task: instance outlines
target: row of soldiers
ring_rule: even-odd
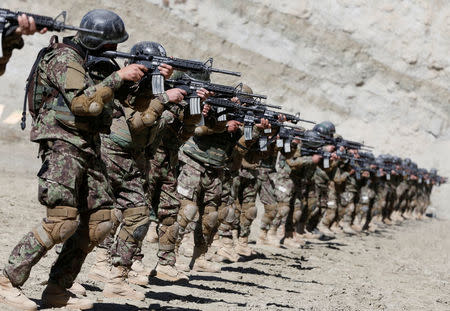
[[[56,244],[62,245],[51,268],[48,283],[42,295],[42,306],[90,309],[94,303],[85,297],[85,289],[75,281],[88,254],[95,248],[96,260],[89,273],[88,277],[105,283],[104,297],[144,300],[146,295],[129,284],[148,285],[149,276],[172,282],[189,280],[189,270],[220,272],[222,260],[237,262],[241,256],[251,256],[254,250],[247,244],[252,223],[257,216],[256,199],[258,194],[264,208],[257,244],[298,248],[306,238],[331,239],[341,230],[351,235],[362,230],[375,230],[377,224],[422,216],[428,204],[432,186],[446,181],[433,170],[426,174],[409,160],[388,156],[373,157],[362,144],[345,140],[336,133],[332,122],[317,123],[311,131],[294,124],[300,121],[299,117],[271,110],[250,87],[243,85],[237,88],[213,84],[209,81],[211,72],[237,74],[199,62],[169,58],[161,44],[146,41],[135,44],[129,53],[116,52],[117,45],[129,38],[122,19],[112,11],[94,10],[84,15],[76,36],[63,38],[61,43],[53,36],[49,45],[40,51],[28,78],[26,96],[32,118],[31,141],[38,143],[42,166],[38,173],[38,200],[46,209],[46,217],[23,237],[13,249],[0,278],[0,297],[3,302],[24,310],[36,310],[38,306],[21,292],[20,287],[26,282],[33,266]],[[7,39],[13,36],[20,44],[11,47],[22,47],[20,34],[56,29],[49,19],[35,21],[25,16],[8,11],[3,43],[3,65],[12,53]],[[142,244],[146,235],[150,241],[158,243],[157,262],[151,270],[142,264]],[[114,59],[119,57],[127,59],[123,68]]]

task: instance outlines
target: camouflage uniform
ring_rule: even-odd
[[[295,182],[292,177],[292,171],[289,165],[288,165],[284,156],[280,154],[279,159],[277,163],[277,169],[274,180],[275,188],[275,193],[276,199],[278,204],[275,217],[271,219],[270,214],[265,213],[262,219],[261,224],[261,229],[268,231],[272,225],[274,231],[278,229],[282,225],[284,226],[286,222],[289,213],[289,209],[291,198],[295,199],[294,203],[296,207],[300,204],[299,197],[295,195],[297,193],[295,187]]]
[[[294,226],[293,230],[295,230],[299,233],[303,233],[305,229],[312,231],[313,227],[309,224],[309,220],[318,212],[316,190],[314,186],[314,178],[313,180],[317,165],[312,160],[312,156],[307,156],[301,155],[300,148],[292,158],[286,161],[291,169],[290,177],[294,184],[293,191],[291,195],[292,199],[290,200],[295,200],[295,206],[293,214]],[[297,203],[297,200],[300,200],[300,204]]]
[[[224,166],[228,164],[231,158],[235,161],[234,167],[238,167],[242,157],[260,134],[258,129],[254,130],[253,140],[245,141],[239,131],[235,133],[223,132],[225,123],[216,125],[210,125],[211,130],[209,135],[195,136],[186,142],[180,151],[179,155],[181,166],[177,189],[181,200],[181,209],[179,215],[180,233],[181,237],[189,230],[188,225],[197,220],[194,234],[196,250],[200,253],[205,253],[212,240],[218,225],[228,213],[229,206],[222,205],[222,184],[224,173]]]
[[[354,222],[360,225],[363,230],[367,229],[370,221],[373,214],[373,207],[375,202],[377,187],[377,177],[372,173],[370,173],[370,177],[362,177],[360,183],[360,187],[359,198],[358,202],[356,206],[355,214],[355,218]]]
[[[250,233],[250,228],[253,221],[256,217],[256,197],[258,193],[264,208],[264,214],[261,226],[264,229],[271,224],[276,214],[276,202],[274,179],[276,174],[275,167],[277,151],[272,144],[267,152],[255,151],[250,151],[245,157],[239,172],[240,184],[237,195],[241,205],[240,224],[240,230],[239,235],[242,237],[248,237]]]
[[[31,135],[31,140],[40,144],[40,152],[43,163],[38,175],[39,179],[38,199],[47,209],[47,217],[32,231],[25,235],[12,252],[4,271],[13,285],[20,286],[26,281],[32,268],[48,250],[58,243],[65,242],[59,255],[51,270],[49,281],[63,288],[70,288],[81,268],[87,254],[105,238],[111,228],[111,209],[114,204],[113,196],[106,177],[105,167],[100,158],[100,131],[108,131],[111,121],[111,102],[113,91],[122,86],[122,81],[116,71],[96,85],[84,69],[84,58],[81,53],[67,46],[57,46],[43,57],[37,67],[38,82],[35,89],[35,102],[40,105],[38,114],[34,120]],[[87,98],[105,102],[105,107],[99,116],[75,116],[76,103]],[[96,97],[102,89],[108,96]],[[76,45],[76,40],[64,42]],[[60,95],[51,96],[56,89]]]
[[[178,105],[174,104],[164,112],[158,125],[159,129],[154,141],[146,150],[145,154],[146,162],[147,194],[152,206],[153,212],[157,217],[159,224],[158,233],[159,237],[158,262],[159,265],[169,265],[174,266],[176,259],[175,250],[179,229],[178,214],[180,207],[180,201],[178,197],[177,188],[178,151],[182,143],[194,133],[195,126],[201,116],[188,115],[187,103],[183,102],[183,104]]]
[[[12,34],[4,37],[2,41],[2,45],[3,57],[0,57],[0,77],[4,73],[6,69],[6,65],[8,62],[12,54],[14,48],[15,49],[20,49],[24,46],[24,42],[21,36],[14,33]]]

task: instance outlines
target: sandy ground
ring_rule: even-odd
[[[221,274],[193,273],[189,284],[172,285],[151,280],[149,286],[141,289],[147,292],[145,302],[105,299],[101,292],[103,284],[87,280],[87,272],[93,261],[94,256],[90,254],[78,280],[88,289],[88,297],[96,301],[95,310],[142,310],[146,309],[169,310],[183,309],[190,310],[432,310],[450,310],[450,221],[428,219],[424,221],[408,221],[401,225],[384,228],[375,234],[354,236],[340,236],[331,242],[310,241],[301,249],[256,248],[258,253],[249,260],[224,265]],[[12,248],[24,234],[32,228],[44,214],[44,208],[37,203],[37,184],[36,173],[39,167],[39,161],[36,157],[37,149],[35,145],[28,142],[16,128],[8,129],[2,128],[0,142],[0,227],[0,265],[4,265]],[[33,268],[29,281],[23,287],[24,292],[38,303],[44,287],[41,283],[47,279],[49,268],[56,256],[53,250]],[[156,248],[152,245],[144,245],[145,263],[151,265],[155,263]],[[1,305],[0,310],[13,310]],[[253,231],[257,233],[257,222],[255,222]]]

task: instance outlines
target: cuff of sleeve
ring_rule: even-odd
[[[164,93],[158,94],[157,97],[159,101],[163,104],[165,104],[169,103],[169,97],[167,93],[165,91]]]

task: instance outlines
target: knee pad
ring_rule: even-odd
[[[160,229],[161,235],[160,233],[159,244],[159,250],[166,251],[170,251],[175,249],[176,242],[178,238],[179,226],[180,225],[176,222],[169,226],[162,225]]]
[[[100,244],[106,237],[111,231],[113,226],[113,222],[111,220],[111,210],[102,209],[90,214],[89,219],[89,237],[90,241],[96,244]]]
[[[302,212],[301,210],[295,210],[293,214],[293,222],[294,224],[298,223],[301,218]]]
[[[278,209],[278,213],[280,217],[281,218],[282,218],[286,217],[289,213],[290,207],[287,205],[280,205]]]
[[[146,206],[140,206],[142,207],[127,208],[123,213],[123,222],[124,224],[119,234],[120,238],[126,241],[131,240],[138,241],[142,241],[147,233],[149,226],[150,222],[149,215],[149,208]]]
[[[78,211],[75,207],[61,206],[57,206],[53,208],[47,208],[47,216],[32,232],[41,245],[48,249],[52,248],[56,244],[61,243],[67,240],[70,236],[74,234],[80,222],[77,219]]]
[[[270,225],[275,217],[276,217],[277,211],[277,206],[275,205],[268,204],[264,205],[264,214],[261,220],[262,223],[268,225]]]
[[[177,217],[177,220],[179,224],[182,228],[186,228],[187,227],[189,223],[196,221],[198,218],[198,208],[196,204],[192,201],[186,200],[181,200],[180,202],[181,206]]]
[[[236,218],[236,211],[234,206],[230,205],[219,210],[219,214],[218,218],[221,223],[223,222],[228,224],[232,224],[235,222]]]
[[[205,212],[202,218],[203,228],[204,228],[203,233],[205,234],[209,234],[212,229],[217,225],[218,219],[218,212],[214,210],[216,209],[213,207],[205,207]]]
[[[245,212],[243,213],[247,219],[252,220],[253,220],[256,218],[257,214],[257,209],[255,205],[255,203],[244,203],[243,206],[243,210],[245,210]],[[246,206],[244,208],[244,204],[248,206]]]
[[[327,201],[327,208],[332,210],[336,209],[336,205],[335,201]]]

